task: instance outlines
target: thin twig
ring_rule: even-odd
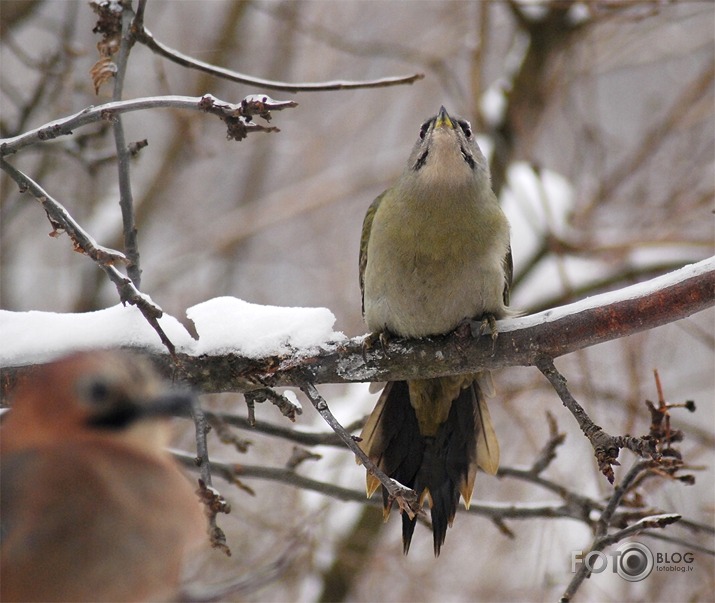
[[[645,517],[626,527],[614,533],[605,535],[598,540],[599,551],[611,545],[615,544],[628,537],[637,535],[648,529],[657,528],[663,528],[680,520],[682,516],[678,514],[660,514],[658,515]]]
[[[612,495],[597,521],[594,539],[588,553],[602,550],[611,543],[607,536],[607,531],[615,513],[623,498],[641,473],[651,467],[654,461],[638,460],[626,474],[620,484],[615,487]],[[571,600],[583,581],[591,575],[591,571],[585,562],[577,570],[560,599],[561,603],[566,603]]]
[[[318,493],[345,502],[355,502],[369,506],[382,507],[382,500],[375,497],[368,499],[363,491],[348,488],[306,477],[291,469],[211,461],[213,475],[234,484],[241,479],[249,478],[267,480]],[[473,502],[468,510],[461,506],[457,509],[457,513],[476,515],[498,520],[525,520],[537,518],[549,518],[570,519],[588,524],[581,508],[569,503],[564,504],[543,502],[522,504],[500,503],[485,503]],[[194,457],[183,452],[173,451],[174,458],[187,469],[193,471],[197,470]],[[505,474],[520,480],[525,475],[514,468],[505,468]],[[594,509],[603,509],[603,503],[582,497],[589,502],[585,506]],[[564,488],[554,483],[550,489],[556,491]],[[649,516],[644,512],[643,517]]]
[[[336,432],[305,432],[260,421],[252,421],[230,413],[212,412],[205,413],[210,420],[216,420],[232,426],[262,433],[268,435],[277,437],[306,446],[315,446],[320,445],[344,448],[344,442]],[[365,417],[345,426],[345,431],[351,433],[363,428]]]
[[[200,476],[206,486],[212,486],[211,465],[208,451],[207,436],[211,429],[208,418],[200,406],[198,400],[192,405],[191,414],[195,429],[195,437],[197,449],[197,454],[195,460],[196,466],[199,468]]]
[[[363,491],[342,487],[328,482],[324,482],[303,476],[291,469],[238,464],[233,464],[211,461],[213,473],[230,483],[235,483],[237,479],[248,478],[270,480],[305,490],[313,491],[342,501],[359,503],[382,508],[382,500],[375,497],[368,499]],[[470,506],[469,510],[459,507],[458,512],[503,519],[528,519],[536,517],[552,517],[571,518],[581,521],[584,519],[568,505],[563,505],[543,503],[526,505],[475,503]],[[172,456],[187,469],[196,471],[195,459],[189,454],[174,451]]]
[[[20,192],[28,192],[41,203],[53,228],[52,236],[57,236],[64,231],[70,238],[75,250],[88,256],[104,271],[117,288],[121,302],[136,306],[155,331],[173,359],[175,358],[175,347],[157,321],[163,314],[162,309],[152,301],[150,297],[140,292],[132,282],[115,267],[115,263],[126,263],[126,256],[120,252],[99,245],[72,217],[63,205],[53,198],[36,182],[0,157],[0,168],[10,175],[20,188]]]
[[[573,510],[574,514],[590,525],[590,519],[591,511],[596,510],[602,511],[605,508],[603,503],[581,494],[553,481],[536,474],[530,469],[527,470],[515,467],[505,467],[503,466],[498,469],[497,476],[501,478],[506,477],[511,477],[537,485],[560,496],[566,503],[569,508]]]
[[[294,423],[297,416],[302,414],[302,409],[300,405],[286,397],[269,388],[261,388],[244,393],[246,401],[251,407],[257,403],[261,403],[267,400],[276,405],[283,415]],[[255,416],[253,422],[255,425]]]
[[[208,531],[212,547],[220,550],[231,557],[231,551],[227,544],[225,533],[217,524],[217,514],[222,513],[230,513],[230,506],[220,493],[212,486],[211,464],[208,453],[207,436],[210,429],[207,419],[197,399],[191,409],[192,418],[195,426],[195,435],[197,450],[197,454],[194,461],[200,472],[199,487],[197,492],[205,506],[207,516],[209,523]]]
[[[372,80],[358,81],[336,81],[309,83],[290,83],[258,78],[204,62],[184,54],[158,41],[142,24],[138,24],[135,32],[136,40],[146,46],[159,55],[185,67],[198,70],[220,78],[239,83],[246,84],[263,89],[278,90],[288,92],[313,91],[326,91],[373,88],[410,84],[424,78],[424,74],[419,73],[407,76],[390,77]]]
[[[550,435],[549,439],[538,456],[531,468],[532,472],[537,475],[544,471],[556,457],[556,449],[564,442],[566,435],[558,432],[558,427],[555,419],[551,413],[547,411],[547,420],[549,427],[549,431]]]
[[[358,445],[355,440],[335,418],[325,401],[312,383],[306,381],[299,385],[301,389],[309,399],[318,412],[328,424],[340,437],[347,446],[358,458],[369,473],[375,476],[386,489],[390,497],[397,502],[401,510],[406,511],[411,518],[419,511],[416,493],[411,489],[390,478],[375,465]]]
[[[122,216],[125,252],[129,261],[127,267],[128,275],[137,288],[141,286],[140,256],[137,237],[138,233],[136,225],[130,174],[130,162],[131,154],[127,145],[121,116],[117,114],[112,121],[112,126],[117,157],[119,200]],[[122,4],[122,29],[120,47],[117,60],[112,101],[117,102],[121,101],[124,81],[130,53],[135,40],[133,35],[131,26],[134,16],[131,3],[126,2]]]
[[[247,109],[243,109],[243,102],[233,103],[222,101],[210,95],[195,97],[172,95],[147,97],[108,103],[87,107],[76,113],[53,121],[13,137],[0,140],[0,157],[15,153],[28,146],[47,141],[63,136],[71,135],[75,129],[89,124],[113,119],[118,115],[130,112],[160,108],[170,108],[210,112],[223,119],[234,118],[246,111],[251,115],[255,95],[247,96]],[[262,103],[268,111],[275,111],[298,106],[294,101],[277,101],[261,95]],[[267,130],[266,128],[248,121],[245,125],[247,133]]]
[[[555,367],[552,359],[543,356],[536,361],[536,365],[549,381],[561,399],[564,405],[573,415],[582,431],[590,441],[599,466],[599,470],[606,476],[610,483],[614,483],[614,475],[612,465],[619,465],[617,459],[621,448],[627,448],[643,457],[658,458],[658,454],[655,447],[655,440],[648,436],[641,438],[626,436],[613,437],[592,421],[588,415],[571,394],[566,384],[566,380]]]
[[[663,534],[654,532],[647,532],[642,536],[649,538],[675,544],[681,547],[707,554],[711,556],[715,556],[715,548],[703,546],[686,539],[674,537],[667,534]],[[677,524],[682,527],[685,522],[681,519]],[[712,531],[712,526],[703,526],[710,531]]]
[[[694,411],[694,402],[669,405],[665,402],[661,384],[656,371],[656,383],[660,408],[656,409],[652,403],[646,401],[652,417],[649,437],[664,453],[662,457],[645,460],[638,460],[625,475],[621,483],[616,486],[612,495],[595,525],[594,536],[589,552],[600,551],[624,538],[655,528],[663,528],[683,518],[678,514],[650,514],[638,517],[636,521],[611,534],[607,533],[610,526],[621,526],[637,517],[629,512],[617,514],[617,509],[621,506],[626,494],[633,491],[642,484],[646,477],[656,476],[679,479],[686,483],[692,483],[692,476],[676,476],[676,472],[683,467],[680,452],[672,447],[673,435],[667,427],[664,431],[661,424],[669,407],[682,407]],[[565,603],[571,599],[583,581],[590,576],[591,570],[585,562],[576,573],[563,594],[561,601]],[[683,527],[693,529],[685,521]],[[682,439],[682,434],[678,432],[678,439]]]

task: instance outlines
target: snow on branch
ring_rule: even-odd
[[[680,320],[715,305],[715,256],[648,281],[529,316],[499,321],[499,336],[494,344],[490,337],[472,338],[455,334],[418,340],[391,339],[384,347],[378,345],[366,349],[364,336],[348,339],[331,329],[335,318],[327,309],[260,306],[225,297],[209,300],[186,310],[199,335],[198,342],[192,339],[175,318],[164,314],[162,326],[171,329],[176,347],[176,358],[162,352],[149,332],[138,337],[136,324],[124,330],[132,335],[126,338],[114,328],[119,318],[114,310],[107,309],[108,337],[96,340],[100,313],[78,314],[33,313],[33,324],[42,324],[16,355],[8,348],[0,357],[1,375],[9,376],[14,367],[46,361],[49,347],[55,356],[89,346],[130,348],[150,355],[165,374],[191,384],[204,392],[245,391],[278,386],[299,386],[309,380],[312,384],[378,381],[433,377],[514,366],[533,366],[544,358],[556,358],[574,351]],[[46,341],[53,324],[72,320],[75,340]],[[20,333],[26,328],[22,317],[28,313],[1,312],[0,321],[8,333],[16,322]]]
[[[176,375],[206,392],[247,391],[260,386],[299,386],[308,379],[313,383],[361,382],[427,378],[514,366],[533,366],[543,358],[556,358],[574,351],[674,322],[715,305],[715,256],[654,279],[530,316],[498,322],[499,336],[494,344],[490,337],[466,338],[455,334],[418,340],[391,339],[384,348],[378,345],[366,350],[363,337],[328,343],[318,347],[296,350],[292,353],[260,358],[251,358],[231,353],[210,354],[208,341],[202,344],[204,355],[200,357],[178,352],[176,365],[169,356],[155,354],[155,360],[167,373]],[[200,337],[202,326],[199,322],[197,327]]]

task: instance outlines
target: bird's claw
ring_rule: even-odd
[[[390,339],[390,333],[386,330],[381,330],[383,331],[374,332],[367,335],[363,341],[362,346],[362,352],[363,360],[367,362],[367,352],[373,348],[378,341],[382,349],[383,353],[387,354],[387,349]]]
[[[496,317],[492,314],[484,314],[480,320],[471,320],[470,323],[471,333],[473,337],[478,338],[484,335],[489,331],[491,334],[492,342],[495,343],[498,336],[498,328],[496,322]]]

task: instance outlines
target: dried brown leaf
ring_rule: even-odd
[[[93,66],[90,71],[95,92],[97,95],[101,86],[114,77],[117,71],[117,67],[110,57],[106,55],[106,57],[99,59]]]

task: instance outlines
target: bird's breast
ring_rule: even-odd
[[[508,247],[508,227],[498,205],[483,207],[458,199],[457,203],[440,203],[436,200],[416,206],[397,203],[382,204],[375,217],[368,245],[364,298],[366,322],[371,331],[388,330],[397,335],[408,337],[422,337],[450,332],[462,321],[489,312],[499,315],[503,312],[503,298],[504,276],[503,259]]]

